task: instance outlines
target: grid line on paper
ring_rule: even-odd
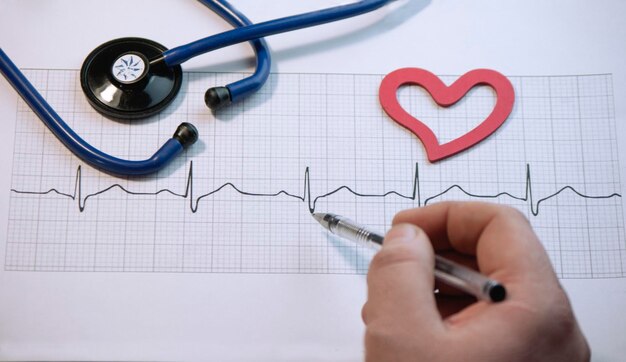
[[[585,181],[583,185],[585,194],[587,191],[586,180],[585,161],[585,154],[584,143],[580,143],[581,151],[581,166],[583,181]],[[576,79],[576,95],[578,102],[578,120],[580,133],[582,134],[582,126],[580,104],[580,83],[578,79]],[[589,225],[589,216],[588,203],[585,198],[585,221],[586,225]],[[587,244],[590,251],[591,249],[591,235],[590,230],[591,229],[587,228]],[[593,278],[593,267],[591,270],[591,275]]]
[[[377,102],[377,91],[382,75],[293,73],[272,74],[266,86],[257,94],[214,115],[205,108],[201,97],[208,84],[229,83],[246,75],[242,73],[187,73],[180,95],[166,111],[155,118],[131,126],[109,121],[93,111],[79,93],[80,87],[74,70],[27,70],[65,120],[93,145],[120,157],[143,158],[168,137],[179,122],[196,123],[202,140],[165,170],[147,179],[117,179],[84,166],[56,141],[20,100],[18,105],[16,135],[31,142],[15,145],[5,270],[121,272],[298,273],[365,274],[372,252],[327,235],[309,216],[312,209],[348,215],[376,229],[385,231],[396,211],[438,201],[480,199],[511,205],[528,215],[561,278],[622,278],[626,252],[611,78],[608,74],[578,76],[510,77],[517,93],[517,104],[509,120],[491,137],[471,150],[434,165],[427,162],[421,145],[413,135],[387,118]],[[493,107],[493,92],[481,86],[448,111],[437,107],[423,90],[414,86],[398,90],[400,104],[431,126],[444,143],[474,127]],[[445,82],[453,82],[456,76],[441,76]]]
[[[613,120],[612,124],[613,128],[613,134],[617,136],[617,126],[615,120],[615,107],[613,91],[613,83],[611,78],[611,82],[606,82],[606,94],[608,95],[606,98],[606,105],[610,112],[613,116]],[[621,248],[619,252],[620,254],[620,263],[622,275],[626,275],[626,248]],[[618,149],[618,143],[616,137],[610,141],[615,143],[615,147],[611,147],[612,160],[617,160],[619,154]],[[616,205],[616,214],[623,213],[623,207],[624,209],[623,203],[620,205]],[[621,186],[621,174],[618,170],[615,174],[617,180],[617,184]],[[626,239],[623,226],[622,225],[621,234],[621,238]]]
[[[560,220],[559,213],[559,208],[558,199],[554,201],[556,204],[555,211],[557,214],[556,223],[557,237],[559,241],[558,244],[558,253],[560,260],[559,266],[560,264],[561,273],[563,273],[562,249],[560,240],[561,240],[560,228],[559,221]],[[549,83],[548,91],[550,102],[549,109],[550,115],[549,119],[553,119],[552,94],[551,90],[552,88],[552,79],[548,79],[548,85]],[[558,186],[556,183],[557,176],[556,175],[556,168],[553,168],[554,176],[554,181],[555,183],[554,187],[557,188]],[[550,133],[554,138],[554,126],[552,122],[550,124]],[[555,147],[554,143],[552,143],[552,154],[555,159],[556,155]]]

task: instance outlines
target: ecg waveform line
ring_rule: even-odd
[[[587,195],[570,186],[564,186],[554,193],[534,201],[530,165],[526,163],[525,191],[523,196],[518,196],[508,192],[500,192],[492,195],[471,193],[457,184],[452,185],[440,193],[423,198],[420,185],[419,164],[416,162],[411,193],[403,194],[397,191],[389,191],[378,194],[369,194],[357,192],[348,186],[341,186],[327,193],[312,197],[309,166],[305,168],[302,194],[294,194],[284,190],[273,193],[258,193],[242,190],[232,183],[228,182],[209,192],[194,198],[194,185],[193,162],[191,160],[183,193],[178,193],[167,188],[152,192],[137,192],[129,190],[117,183],[94,193],[88,194],[83,198],[82,168],[79,164],[76,170],[73,193],[64,193],[55,188],[44,191],[24,191],[11,188],[12,192],[18,194],[39,195],[56,194],[77,201],[77,205],[80,212],[84,211],[89,199],[105,193],[114,189],[118,189],[130,195],[139,196],[154,196],[164,193],[189,200],[189,207],[192,213],[196,213],[202,200],[229,187],[241,195],[255,197],[272,197],[287,196],[306,203],[310,213],[314,212],[318,201],[331,196],[342,191],[346,191],[358,197],[369,198],[383,198],[393,195],[408,200],[417,201],[419,207],[425,206],[432,201],[456,189],[471,198],[484,199],[494,199],[505,196],[518,201],[528,202],[533,216],[538,216],[541,203],[551,199],[566,191],[570,191],[577,196],[586,199],[608,199],[616,197],[623,197],[618,192],[607,195]]]

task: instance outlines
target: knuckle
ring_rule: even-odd
[[[419,327],[409,328],[398,327],[396,323],[373,323],[365,329],[364,341],[367,361],[395,361],[399,360],[403,361],[413,360],[436,361],[461,360],[457,358],[455,359],[446,358],[448,354],[435,346],[444,344],[446,341],[437,334],[421,332]]]
[[[500,205],[499,208],[500,208],[499,213],[503,216],[509,219],[524,221],[525,223],[529,223],[529,221],[526,215],[518,209],[511,206],[505,205]]]
[[[553,302],[550,303],[550,308],[545,311],[549,318],[545,318],[546,322],[550,319],[550,326],[555,329],[555,335],[568,335],[578,329],[577,321],[572,310],[568,299],[564,292],[560,291]]]
[[[394,339],[393,333],[390,332],[390,328],[386,328],[382,326],[375,325],[371,325],[366,328],[365,335],[365,342],[366,348],[377,345],[388,345],[395,340]]]
[[[400,223],[406,222],[410,214],[413,209],[409,209],[405,210],[402,210],[395,214],[392,220],[392,225],[396,225]]]
[[[544,339],[551,345],[560,346],[562,351],[568,351],[572,354],[580,357],[584,360],[588,361],[591,353],[589,346],[579,326],[568,299],[564,292],[561,291],[549,308],[545,311],[543,329],[546,331]]]
[[[368,323],[368,311],[367,313],[368,307],[368,302],[366,302],[363,306],[361,310],[361,317],[365,325],[369,324]]]
[[[507,219],[516,219],[528,221],[527,216],[517,208],[507,205],[498,204],[489,202],[477,202],[473,201],[471,202],[460,202],[461,209],[465,211],[472,209],[476,210],[477,208],[488,211],[495,217],[503,217]]]

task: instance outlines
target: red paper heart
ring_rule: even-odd
[[[448,88],[439,78],[430,72],[419,68],[403,68],[388,74],[382,81],[379,92],[379,99],[384,110],[392,119],[415,134],[424,144],[428,159],[433,162],[449,157],[473,146],[486,138],[502,125],[511,113],[514,104],[515,94],[513,86],[505,76],[493,70],[483,69],[472,70],[461,77]],[[443,144],[439,144],[436,136],[429,127],[405,111],[397,99],[397,89],[404,85],[417,85],[423,87],[432,97],[437,104],[443,107],[449,107],[457,102],[466,95],[469,90],[478,85],[487,85],[494,89],[497,97],[497,102],[491,114],[481,123],[463,136]]]

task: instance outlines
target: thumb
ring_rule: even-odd
[[[410,224],[398,224],[391,229],[385,237],[382,249],[373,257],[368,274],[368,301],[363,310],[364,323],[368,324],[375,321],[393,324],[404,323],[408,326],[425,326],[432,330],[437,324],[443,326],[440,314],[437,309],[434,293],[434,253],[428,236],[419,228]]]

